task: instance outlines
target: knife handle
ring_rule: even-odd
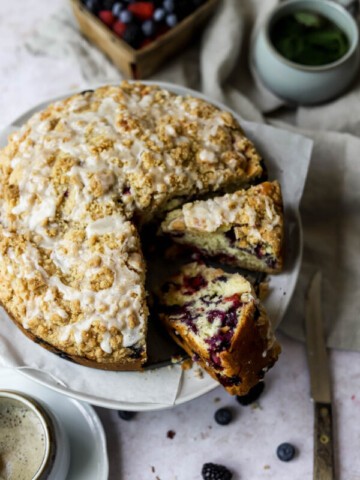
[[[315,402],[314,407],[314,467],[313,480],[334,480],[334,466],[333,445],[332,422],[332,418],[331,403],[325,403]]]

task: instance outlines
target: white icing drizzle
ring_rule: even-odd
[[[96,320],[107,327],[100,347],[107,353],[111,352],[109,330],[113,325],[122,332],[124,346],[134,345],[142,336],[145,319],[141,313],[141,257],[127,253],[134,242],[129,224],[121,214],[93,220],[89,207],[95,201],[101,206],[113,205],[115,196],[121,195],[126,214],[143,209],[141,191],[150,184],[155,199],[167,194],[173,185],[186,183],[188,189],[195,185],[201,190],[204,186],[195,169],[185,169],[164,151],[164,143],[157,134],[157,127],[163,117],[169,116],[181,126],[187,122],[189,133],[195,122],[201,162],[214,163],[219,161],[222,153],[231,147],[217,144],[215,136],[219,127],[225,125],[223,113],[217,110],[208,118],[202,118],[196,111],[202,103],[198,99],[186,100],[163,91],[162,95],[167,101],[163,104],[155,99],[159,89],[151,90],[143,97],[135,88],[130,95],[118,88],[110,89],[106,98],[100,99],[93,95],[79,95],[54,104],[50,119],[40,113],[35,114],[19,131],[13,134],[13,141],[20,141],[17,153],[11,161],[12,175],[19,191],[18,203],[10,210],[2,194],[0,201],[0,216],[4,234],[11,236],[7,230],[22,234],[31,233],[37,246],[44,248],[59,271],[57,275],[49,276],[39,264],[39,251],[28,244],[26,253],[21,258],[11,257],[12,263],[7,272],[26,278],[39,273],[49,288],[44,296],[31,293],[29,300],[23,300],[26,305],[25,329],[33,317],[39,317],[48,322],[54,313],[66,320],[67,312],[56,305],[54,292],[60,294],[65,302],[79,300],[82,312],[79,321],[60,327],[60,337],[65,341],[72,332],[77,343],[82,342],[82,335]],[[119,237],[120,249],[107,250],[100,255],[101,263],[99,267],[90,268],[85,265],[94,255],[84,242],[82,246],[67,239],[59,222],[67,222],[70,230],[77,222],[86,226],[86,236],[114,234]],[[115,278],[111,287],[95,292],[89,285],[91,278],[103,267],[108,267]],[[176,147],[189,143],[188,132],[178,136],[176,125],[168,124],[164,130]],[[224,169],[234,174],[240,163],[232,160],[227,165],[214,171],[212,183],[218,187],[224,180]],[[60,278],[75,271],[83,278],[76,287],[65,285]],[[54,175],[54,159],[66,158],[70,165]],[[235,152],[237,142],[244,137],[240,130],[233,130]],[[136,318],[138,325],[131,329],[128,320],[130,313]],[[52,180],[63,175],[60,187]],[[153,142],[155,148],[149,148],[148,139]],[[124,188],[130,188],[128,194],[122,195]],[[216,208],[220,218],[221,204]],[[56,232],[49,235],[49,229]],[[58,122],[54,129],[53,121]]]
[[[177,225],[184,225],[185,229],[202,232],[214,232],[227,225],[247,224],[249,228],[248,236],[261,240],[262,238],[259,230],[259,226],[261,222],[256,210],[249,202],[250,193],[240,191],[232,194],[229,194],[204,201],[197,201],[183,205],[178,214],[167,225],[166,220],[162,225],[163,230],[169,232],[173,230],[177,230]],[[274,203],[269,201],[267,196],[258,192],[254,192],[251,197],[255,198],[258,205],[264,204],[263,214],[265,212],[266,224],[270,230],[274,228],[279,223],[280,219],[275,210]]]

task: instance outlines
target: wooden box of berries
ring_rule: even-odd
[[[70,0],[76,18],[83,34],[109,56],[112,61],[131,78],[140,79],[151,75],[167,59],[183,48],[199,31],[214,11],[219,0],[148,0],[144,1],[128,0]]]

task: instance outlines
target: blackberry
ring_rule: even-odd
[[[101,2],[102,10],[112,10],[113,7],[116,2],[116,0],[102,0]]]
[[[144,38],[141,27],[139,25],[135,24],[128,24],[123,34],[123,40],[136,49],[139,48]]]
[[[214,417],[216,422],[220,425],[228,425],[232,420],[233,416],[231,410],[230,410],[227,408],[219,408],[215,413]]]
[[[177,0],[175,7],[175,12],[179,19],[183,19],[192,13],[195,9],[195,5],[191,2],[187,0]]]
[[[128,421],[132,419],[136,414],[135,412],[129,411],[125,411],[119,410],[118,412],[118,416],[123,420]]]
[[[249,405],[257,400],[260,396],[264,388],[265,384],[264,382],[260,382],[253,387],[252,387],[248,393],[248,394],[240,396],[237,396],[236,399],[241,405],[245,406]]]
[[[203,465],[202,472],[202,478],[205,480],[231,480],[232,478],[232,473],[225,467],[221,465],[217,465],[212,463],[207,463]]]
[[[278,446],[277,451],[277,455],[280,460],[283,461],[287,462],[293,459],[295,454],[295,447],[289,443],[283,443]]]

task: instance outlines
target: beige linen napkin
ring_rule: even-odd
[[[152,78],[176,83],[200,90],[215,99],[226,103],[246,119],[258,122],[275,122],[283,128],[302,128],[300,132],[314,139],[315,144],[311,167],[303,198],[302,209],[305,237],[304,260],[298,287],[281,327],[285,332],[299,339],[303,339],[304,303],[305,293],[312,271],[320,267],[324,274],[324,287],[323,298],[329,346],[347,349],[360,350],[360,331],[357,318],[360,310],[360,297],[357,293],[360,286],[358,272],[360,265],[360,162],[359,158],[360,144],[360,88],[358,80],[350,91],[337,100],[321,106],[291,109],[265,89],[254,79],[249,56],[250,46],[257,29],[270,10],[277,4],[278,0],[222,0],[220,7],[200,39],[189,48],[170,62]],[[123,76],[100,51],[86,41],[80,34],[70,9],[64,7],[58,14],[47,20],[28,42],[26,47],[38,55],[51,56],[71,64],[75,76],[83,79],[84,85],[91,83],[119,81]],[[283,123],[290,119],[293,126]]]

